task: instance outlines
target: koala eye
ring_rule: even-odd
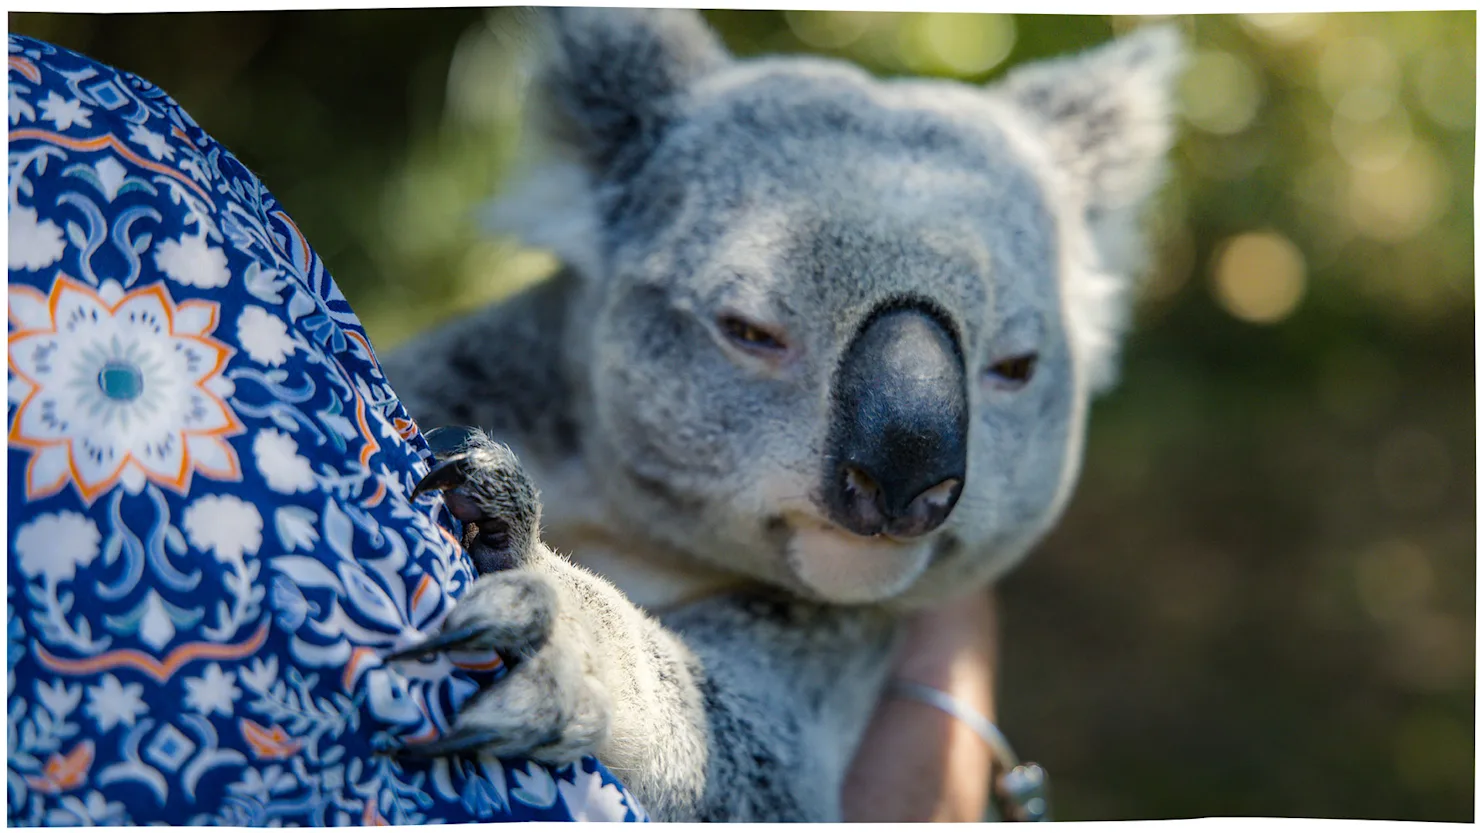
[[[1033,376],[1038,359],[1038,353],[1030,352],[999,360],[988,367],[986,376],[996,385],[1007,390],[1016,390],[1027,384]]]
[[[741,349],[754,354],[769,356],[782,353],[788,349],[786,343],[778,336],[768,329],[733,314],[723,314],[717,320],[718,327],[731,342]]]

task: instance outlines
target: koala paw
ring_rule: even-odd
[[[463,706],[451,731],[436,741],[404,747],[397,753],[405,757],[435,758],[466,752],[490,753],[502,757],[526,757],[549,763],[567,763],[595,751],[608,735],[611,712],[606,688],[597,678],[591,631],[584,623],[580,602],[539,560],[556,558],[538,540],[540,505],[538,495],[513,453],[474,428],[439,428],[425,435],[438,461],[415,488],[414,497],[440,490],[453,516],[474,527],[464,539],[480,575],[448,615],[439,633],[416,645],[385,657],[388,662],[413,660],[443,652],[496,652],[504,661],[509,673]]]
[[[437,461],[413,490],[413,500],[431,491],[441,491],[453,517],[472,526],[463,540],[480,574],[518,567],[526,560],[538,536],[540,509],[538,493],[524,472],[517,458],[508,447],[493,441],[477,429],[461,427],[441,427],[425,434]]]
[[[477,580],[448,616],[441,632],[424,642],[385,658],[389,661],[407,660],[447,651],[497,651],[509,667],[508,674],[464,704],[450,732],[434,742],[405,746],[397,753],[404,757],[433,758],[463,753],[486,753],[501,757],[524,757],[551,764],[565,764],[596,751],[609,733],[611,708],[606,688],[595,676],[590,641],[578,619],[562,613],[575,605],[567,606],[559,583],[549,575],[532,569],[517,569],[490,574]]]

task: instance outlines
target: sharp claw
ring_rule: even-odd
[[[413,491],[411,499],[416,500],[429,491],[444,491],[454,489],[466,482],[467,472],[463,464],[465,457],[460,455],[439,462],[418,482]]]
[[[423,436],[435,457],[440,459],[464,447],[478,430],[472,427],[464,426],[443,426],[424,433]]]
[[[456,650],[475,640],[485,632],[485,628],[478,625],[469,625],[449,631],[445,631],[413,645],[385,656],[383,662],[392,662],[423,657],[432,654]]]
[[[396,756],[405,758],[426,759],[445,757],[464,752],[470,752],[493,743],[499,739],[498,733],[484,731],[474,732],[455,732],[431,742],[405,745],[393,751]]]

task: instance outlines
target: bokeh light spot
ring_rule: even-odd
[[[1319,58],[1318,69],[1318,84],[1328,104],[1334,108],[1339,106],[1348,92],[1360,88],[1368,88],[1390,96],[1395,95],[1400,85],[1400,70],[1389,46],[1377,38],[1363,36],[1341,38],[1328,45]]]
[[[517,118],[521,102],[515,72],[518,40],[511,35],[507,24],[501,22],[472,26],[458,42],[447,71],[445,117],[473,127],[487,127]]]
[[[1259,324],[1276,323],[1291,314],[1303,298],[1306,284],[1305,261],[1299,249],[1283,235],[1272,231],[1245,233],[1224,243],[1213,262],[1213,282],[1215,297],[1229,313],[1242,320]]]
[[[1265,40],[1282,44],[1293,44],[1306,39],[1318,32],[1322,26],[1324,16],[1310,13],[1263,13],[1240,15],[1246,30]]]
[[[1250,125],[1258,112],[1263,93],[1258,77],[1245,60],[1228,52],[1208,50],[1198,52],[1182,76],[1180,86],[1182,115],[1188,122],[1205,131],[1222,135],[1238,133]]]
[[[1452,50],[1436,49],[1430,51],[1421,59],[1414,78],[1418,101],[1427,116],[1444,127],[1458,131],[1474,128],[1476,103],[1475,84],[1475,63],[1473,54],[1466,58]]]
[[[1448,197],[1446,182],[1448,175],[1447,165],[1425,144],[1414,141],[1396,162],[1386,167],[1354,167],[1348,191],[1347,213],[1358,230],[1367,237],[1386,242],[1395,242],[1409,239],[1425,229],[1440,215]]]
[[[936,61],[953,74],[960,76],[980,75],[994,68],[1008,57],[1016,41],[1016,28],[1011,15],[994,14],[928,13],[920,21],[920,33],[926,46]]]
[[[804,43],[814,48],[832,50],[841,49],[858,41],[869,29],[874,20],[870,12],[824,10],[816,11],[786,10],[783,15],[793,34]]]
[[[1399,163],[1413,142],[1413,132],[1405,111],[1396,107],[1376,119],[1350,119],[1347,109],[1339,108],[1331,123],[1332,142],[1344,160],[1353,167],[1370,171],[1389,170]],[[1376,88],[1363,88],[1363,92],[1371,92]],[[1347,95],[1343,103],[1351,100],[1353,95]]]

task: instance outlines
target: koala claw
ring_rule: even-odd
[[[452,491],[463,485],[471,475],[468,466],[469,450],[479,444],[482,436],[478,429],[465,426],[442,426],[427,432],[423,435],[436,461],[428,473],[416,485],[412,493],[413,501],[432,491]],[[457,507],[450,506],[459,520],[468,521],[477,519],[458,514]],[[463,514],[476,514],[476,509],[471,506],[463,506]]]
[[[487,629],[477,625],[470,625],[437,634],[411,646],[387,655],[383,658],[383,662],[392,662],[422,659],[433,654],[474,647]]]
[[[468,478],[467,455],[459,454],[440,459],[416,485],[412,494],[413,499],[417,499],[429,492],[436,491],[451,491],[463,485]],[[475,518],[458,518],[462,520],[475,520]]]
[[[474,752],[498,742],[500,738],[497,733],[484,731],[454,732],[431,742],[405,745],[394,750],[393,754],[399,757],[413,759],[433,759]]]

